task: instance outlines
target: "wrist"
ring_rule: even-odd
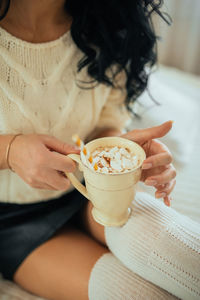
[[[0,135],[0,170],[7,169],[6,155],[6,151],[8,144],[10,141],[13,135],[11,134],[2,134],[4,135]]]
[[[14,142],[18,136],[22,135],[21,133],[17,133],[19,134],[12,135],[7,145],[5,157],[6,168],[9,169],[14,172],[14,170],[12,168],[10,161],[10,154],[11,148]]]

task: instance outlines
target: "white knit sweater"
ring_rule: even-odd
[[[76,72],[77,61],[83,57],[83,53],[79,50],[73,40],[69,31],[55,41],[36,44],[24,41],[15,37],[0,27],[0,134],[13,134],[20,133],[27,134],[31,133],[46,134],[52,135],[65,142],[72,143],[71,138],[72,134],[76,133],[84,140],[99,128],[109,127],[122,129],[130,118],[124,104],[124,92],[100,84],[94,89],[82,89],[77,86],[82,85],[79,80],[89,81],[91,78],[87,74],[86,68],[79,73]],[[31,187],[26,183],[16,174],[7,169],[0,171],[0,201],[14,203],[27,203],[36,202],[58,197],[66,191],[54,191],[37,189]],[[77,170],[77,176],[82,177]]]

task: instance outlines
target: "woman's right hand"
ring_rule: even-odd
[[[27,134],[25,135],[20,135],[15,139],[11,145],[9,156],[9,163],[12,169],[27,183],[32,187],[35,188],[53,190],[66,190],[70,187],[70,182],[63,172],[74,172],[76,167],[75,162],[65,155],[72,153],[80,154],[80,150],[74,146],[63,142],[52,136],[41,134]]]

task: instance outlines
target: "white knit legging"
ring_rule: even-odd
[[[106,253],[97,261],[91,273],[89,284],[89,300],[177,300],[177,298],[166,291],[162,289],[147,281],[131,271],[127,268],[111,253]]]
[[[120,270],[117,281],[116,267],[110,263],[110,267],[105,262],[105,255],[99,259],[95,265],[91,274],[89,289],[90,300],[98,300],[113,299],[117,300],[150,299],[175,299],[170,294],[186,300],[200,300],[200,225],[187,217],[182,215],[145,193],[137,193],[136,197],[132,204],[132,210],[131,215],[126,224],[120,227],[105,227],[105,235],[108,247],[112,253],[125,268],[132,272],[121,276]],[[101,275],[104,282],[104,291],[100,299],[94,291],[98,289],[96,285]],[[122,290],[122,277],[128,279],[124,280],[126,286]],[[143,290],[146,296],[140,294],[137,298],[136,295]],[[157,297],[151,295],[152,290],[156,291]],[[163,289],[170,293],[163,296]],[[119,297],[123,290],[124,297]],[[138,278],[143,278],[142,284]],[[116,292],[112,292],[115,285]],[[113,267],[113,272],[109,272]],[[126,296],[126,290],[129,291]],[[116,295],[111,297],[112,293]]]

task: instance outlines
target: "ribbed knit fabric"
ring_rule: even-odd
[[[108,247],[111,251],[125,266],[145,279],[166,290],[172,294],[182,299],[189,300],[195,300],[200,299],[200,224],[196,223],[187,217],[179,214],[174,210],[166,206],[161,202],[145,193],[137,193],[136,197],[132,204],[132,212],[130,217],[126,224],[120,227],[105,227],[105,235]]]
[[[174,300],[178,298],[170,294],[164,290],[145,280],[131,271],[127,268],[111,253],[106,253],[98,259],[93,268],[91,272],[88,289],[89,300]]]
[[[49,42],[36,44],[24,41],[13,36],[4,29],[0,27],[0,135],[21,133],[25,134],[34,133],[52,135],[65,142],[72,143],[71,136],[76,133],[84,140],[95,131],[105,127],[124,128],[125,124],[130,118],[124,104],[125,92],[108,87],[100,83],[95,89],[82,89],[78,86],[86,87],[80,81],[91,81],[86,68],[77,74],[77,63],[84,55],[78,48],[72,39],[70,32],[67,32],[57,40]],[[32,188],[17,175],[9,170],[0,170],[0,201],[22,203],[27,203],[40,201],[58,197],[66,191],[56,191],[44,190]],[[77,170],[78,177],[81,178],[80,174]],[[92,87],[88,83],[87,87]]]
[[[0,300],[47,300],[47,299],[36,296],[31,293],[28,292],[15,283],[7,280],[2,279],[0,275]]]

